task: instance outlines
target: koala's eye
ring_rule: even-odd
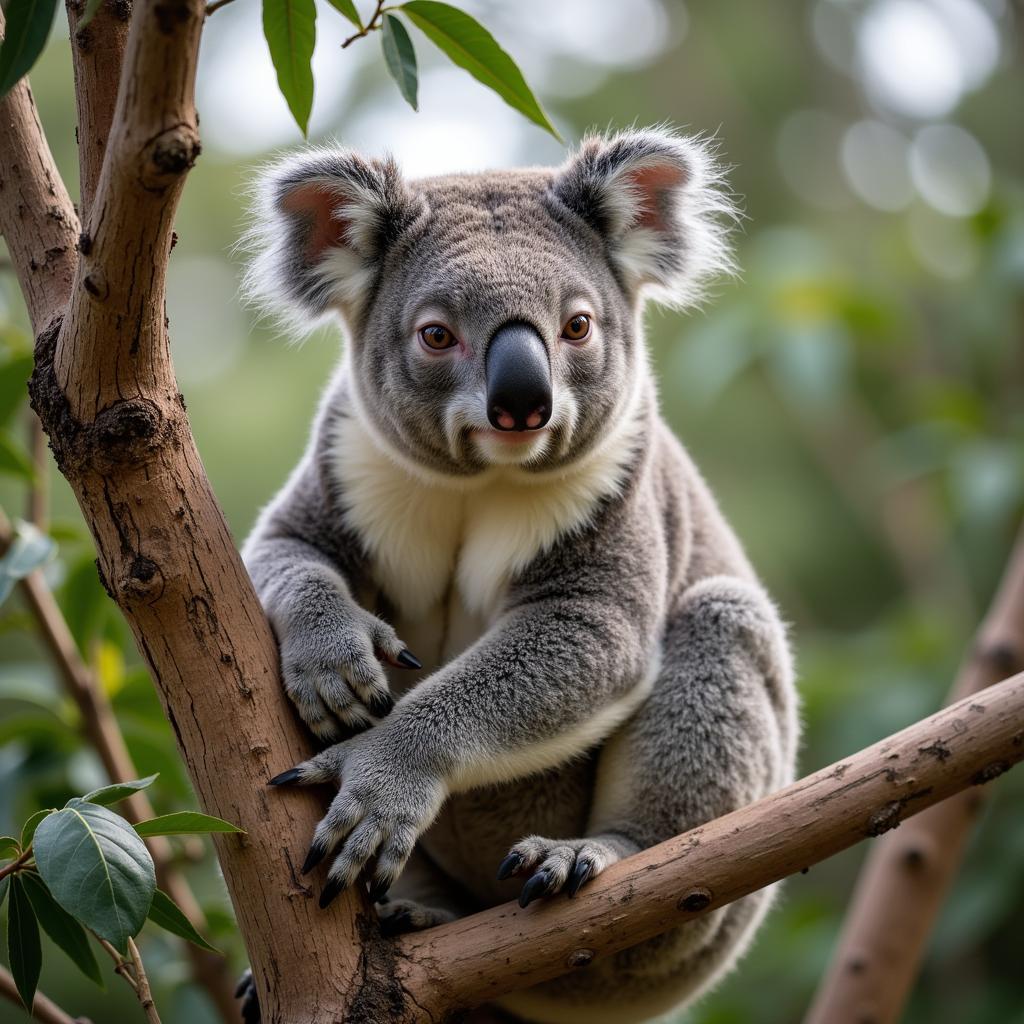
[[[591,332],[591,318],[587,315],[582,313],[578,313],[568,320],[564,326],[562,332],[561,337],[566,340],[578,343],[587,339]]]
[[[440,351],[451,348],[457,344],[457,340],[449,329],[439,324],[430,324],[421,328],[418,333],[422,344],[429,350]]]

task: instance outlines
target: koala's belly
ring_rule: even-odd
[[[515,842],[531,834],[555,838],[575,838],[583,834],[590,806],[596,763],[596,752],[568,764],[528,778],[458,794],[448,799],[436,821],[419,841],[434,863],[447,875],[471,893],[481,908],[516,898],[522,886],[522,880],[496,881],[497,868]]]

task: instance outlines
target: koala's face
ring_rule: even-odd
[[[716,189],[705,149],[660,132],[640,132],[588,141],[565,168],[444,177],[404,183],[392,163],[371,163],[344,151],[313,153],[272,170],[267,183],[267,221],[249,285],[277,306],[301,306],[311,313],[337,309],[349,323],[353,396],[363,417],[387,445],[425,469],[457,476],[474,475],[499,464],[536,472],[570,464],[592,449],[634,411],[647,366],[637,316],[645,289],[655,288],[676,304],[692,300],[703,278],[728,264],[722,234],[712,214],[729,209]]]

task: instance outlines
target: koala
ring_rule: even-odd
[[[271,780],[277,785],[334,782],[339,790],[313,836],[303,872],[330,858],[321,907],[350,885],[367,884],[385,934],[425,928],[518,897],[520,905],[577,896],[611,864],[759,798],[793,780],[798,731],[793,672],[785,627],[695,465],[661,418],[641,325],[647,299],[682,308],[696,303],[710,277],[730,267],[726,228],[732,209],[709,146],[659,128],[588,137],[563,166],[405,180],[394,162],[328,146],[285,158],[262,173],[247,291],[290,326],[337,316],[346,330],[343,357],[321,400],[305,455],[244,544],[244,559],[280,645],[283,685],[323,752]],[[500,999],[500,1008],[524,1020],[556,1024],[643,1021],[697,998],[738,959],[770,904],[762,891],[581,970]]]

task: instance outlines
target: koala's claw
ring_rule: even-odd
[[[234,993],[236,999],[241,999],[242,1003],[240,1011],[242,1020],[245,1024],[260,1024],[261,1018],[261,1012],[252,978],[252,970],[247,968],[240,978]]]
[[[610,864],[619,859],[619,855],[610,844],[599,838],[568,840],[549,840],[534,835],[517,843],[503,861],[498,870],[498,879],[503,880],[517,874],[529,874],[519,896],[520,906],[524,908],[538,898],[552,896],[563,891],[570,897],[574,897],[585,883],[599,874]]]
[[[401,667],[413,670],[418,670],[422,668],[422,663],[411,651],[406,648],[401,651],[396,659],[397,664]]]

